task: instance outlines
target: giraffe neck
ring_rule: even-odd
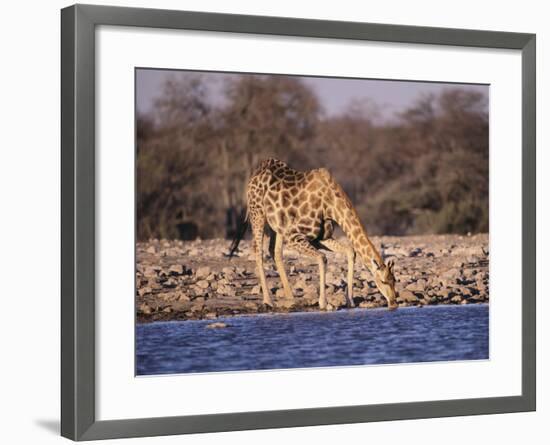
[[[341,187],[336,184],[337,188],[334,194],[334,210],[331,215],[333,220],[340,226],[350,241],[355,251],[360,257],[365,266],[373,272],[373,267],[372,260],[375,260],[379,265],[383,264],[382,258],[374,245],[369,238],[366,231],[359,218],[357,213],[350,200]]]

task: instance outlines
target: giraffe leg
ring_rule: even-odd
[[[275,235],[274,258],[277,270],[281,279],[286,299],[294,299],[293,293],[289,283],[284,264],[283,259],[283,237],[279,232]]]
[[[257,274],[260,280],[260,283],[263,296],[263,303],[269,306],[273,306],[273,302],[268,289],[263,262],[263,242],[264,234],[265,216],[260,214],[251,214],[251,223],[254,241],[254,247],[256,259],[256,264]]]
[[[339,253],[345,253],[347,257],[348,262],[347,285],[347,291],[346,295],[347,303],[348,307],[354,307],[353,294],[353,276],[354,268],[355,252],[352,246],[350,246],[333,239],[320,240],[320,244],[324,246],[332,251]]]
[[[319,265],[320,287],[319,305],[320,309],[325,309],[327,305],[325,289],[326,258],[324,254],[312,246],[305,235],[300,233],[296,233],[289,236],[287,245],[301,254],[308,257],[316,259]]]

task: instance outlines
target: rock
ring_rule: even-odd
[[[200,279],[203,279],[208,277],[211,273],[211,268],[207,266],[202,266],[204,267],[199,267],[195,273],[196,277]]]
[[[464,298],[470,298],[472,295],[472,293],[470,289],[468,288],[459,288],[461,289],[457,289],[458,293]]]
[[[409,250],[407,249],[396,246],[392,247],[390,246],[388,247],[383,249],[383,250],[385,257],[399,257],[408,256],[409,254]]]
[[[412,291],[408,290],[405,290],[399,293],[399,299],[407,303],[418,302],[418,298]]]
[[[169,279],[165,281],[162,283],[163,287],[169,288],[173,288],[177,286],[178,282],[173,278],[169,278]]]
[[[184,273],[184,269],[182,265],[180,264],[175,264],[171,266],[170,265],[169,272],[170,274],[175,275],[181,275]]]
[[[344,293],[342,292],[337,292],[339,293],[328,294],[327,299],[328,303],[335,307],[339,307],[347,305],[346,304],[346,297]]]
[[[485,249],[484,246],[474,246],[467,249],[467,254],[472,257],[480,257],[487,256],[488,254],[488,249]]]
[[[215,323],[210,323],[205,326],[206,328],[211,329],[216,329],[227,328],[229,325],[223,322],[213,322]]]
[[[333,311],[337,308],[330,303],[327,303],[325,310],[328,311]]]
[[[296,289],[305,289],[307,285],[305,279],[301,278],[300,278],[296,281],[295,282],[293,287]]]
[[[437,299],[436,297],[432,297],[424,300],[426,304],[433,305],[437,304]]]
[[[155,279],[149,279],[148,283],[149,287],[153,289],[154,290],[158,290],[162,289],[162,285]]]
[[[145,314],[151,314],[152,312],[152,308],[146,303],[142,303],[139,307],[139,311]]]
[[[281,298],[283,299],[279,299],[276,304],[278,306],[276,307],[287,309],[291,308],[295,306],[295,300],[293,299]]]
[[[339,287],[343,285],[344,281],[339,271],[337,275],[331,273],[326,275],[326,283],[334,286]]]
[[[316,285],[310,284],[304,288],[304,296],[309,295],[316,297],[318,297],[318,293]]]
[[[162,300],[166,302],[167,301],[171,301],[175,299],[175,295],[174,294],[169,292],[167,292],[163,293],[157,294],[157,298]]]
[[[173,311],[171,307],[169,306],[167,306],[161,311],[167,313],[171,313]]]
[[[203,289],[207,289],[209,286],[209,282],[205,280],[201,280],[196,283],[196,284],[199,288]]]
[[[487,299],[486,295],[479,293],[480,294],[472,295],[471,299],[476,301],[477,302],[483,302],[487,300]]]
[[[180,293],[177,297],[177,300],[181,302],[187,302],[191,300],[190,296],[184,293]]]
[[[457,268],[452,268],[445,271],[441,274],[442,277],[447,278],[456,278],[461,275],[461,270]]]
[[[155,268],[149,266],[144,269],[143,274],[146,277],[155,277],[157,276],[157,272]]]
[[[376,302],[372,302],[362,301],[364,302],[360,302],[358,306],[361,308],[365,308],[370,309],[377,308],[382,306],[380,303]]]
[[[152,254],[156,254],[156,248],[152,245],[146,249],[146,252]]]
[[[202,312],[202,311],[204,308],[204,304],[201,302],[194,302],[192,306],[191,307],[191,311],[195,313],[198,312]]]
[[[144,296],[144,295],[152,293],[152,288],[148,287],[143,287],[138,289],[138,295],[140,296]]]
[[[217,286],[217,293],[221,295],[234,296],[236,295],[236,293],[235,289],[228,285]]]
[[[441,288],[437,293],[437,297],[441,300],[447,300],[451,298],[455,295],[455,292],[453,290],[446,288]]]
[[[234,268],[232,267],[225,267],[223,268],[222,269],[222,273],[228,278],[232,278],[234,277],[236,273]]]
[[[255,267],[255,260],[250,240],[242,240],[240,256],[230,263],[222,255],[226,249],[226,243],[215,239],[190,241],[154,240],[138,244],[136,251],[137,259],[135,281],[138,314],[146,318],[139,305],[145,303],[148,307],[147,311],[161,319],[203,319],[217,316],[261,312],[262,293]],[[383,253],[396,261],[396,290],[399,294],[398,305],[415,306],[431,304],[461,304],[464,299],[468,304],[489,302],[488,237],[485,233],[469,237],[449,235],[403,238],[393,237],[373,238],[374,243],[382,247]],[[291,271],[292,288],[296,295],[298,310],[318,310],[319,278],[317,265],[299,258],[290,248],[285,258],[287,269]],[[347,261],[345,255],[328,252],[326,279],[327,302],[336,310],[346,306],[345,294],[347,286]],[[358,266],[353,281],[355,305],[369,308],[386,306],[387,302],[379,292],[368,269]],[[293,300],[287,301],[278,275],[270,258],[266,268],[269,287],[275,299],[275,309],[284,312],[292,310]],[[168,306],[172,307],[172,313],[162,311]]]
[[[413,292],[424,292],[426,288],[428,282],[424,279],[419,279],[419,280],[410,284],[406,286],[406,289]]]

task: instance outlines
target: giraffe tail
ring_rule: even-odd
[[[249,216],[248,211],[248,207],[241,212],[241,216],[238,229],[234,239],[233,240],[230,247],[229,252],[227,255],[230,258],[234,256],[238,248],[240,241],[243,239],[248,227],[248,220]]]

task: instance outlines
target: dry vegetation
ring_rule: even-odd
[[[253,166],[267,156],[278,157],[297,169],[327,167],[348,192],[370,234],[398,235],[481,232],[488,232],[488,120],[486,96],[459,88],[438,95],[422,97],[406,111],[391,119],[381,120],[370,103],[354,103],[341,115],[327,117],[313,91],[297,77],[244,75],[227,77],[223,87],[223,98],[213,102],[204,80],[199,74],[186,74],[167,82],[151,114],[137,116],[137,232],[139,240],[160,239],[231,238],[244,205],[244,187]]]

